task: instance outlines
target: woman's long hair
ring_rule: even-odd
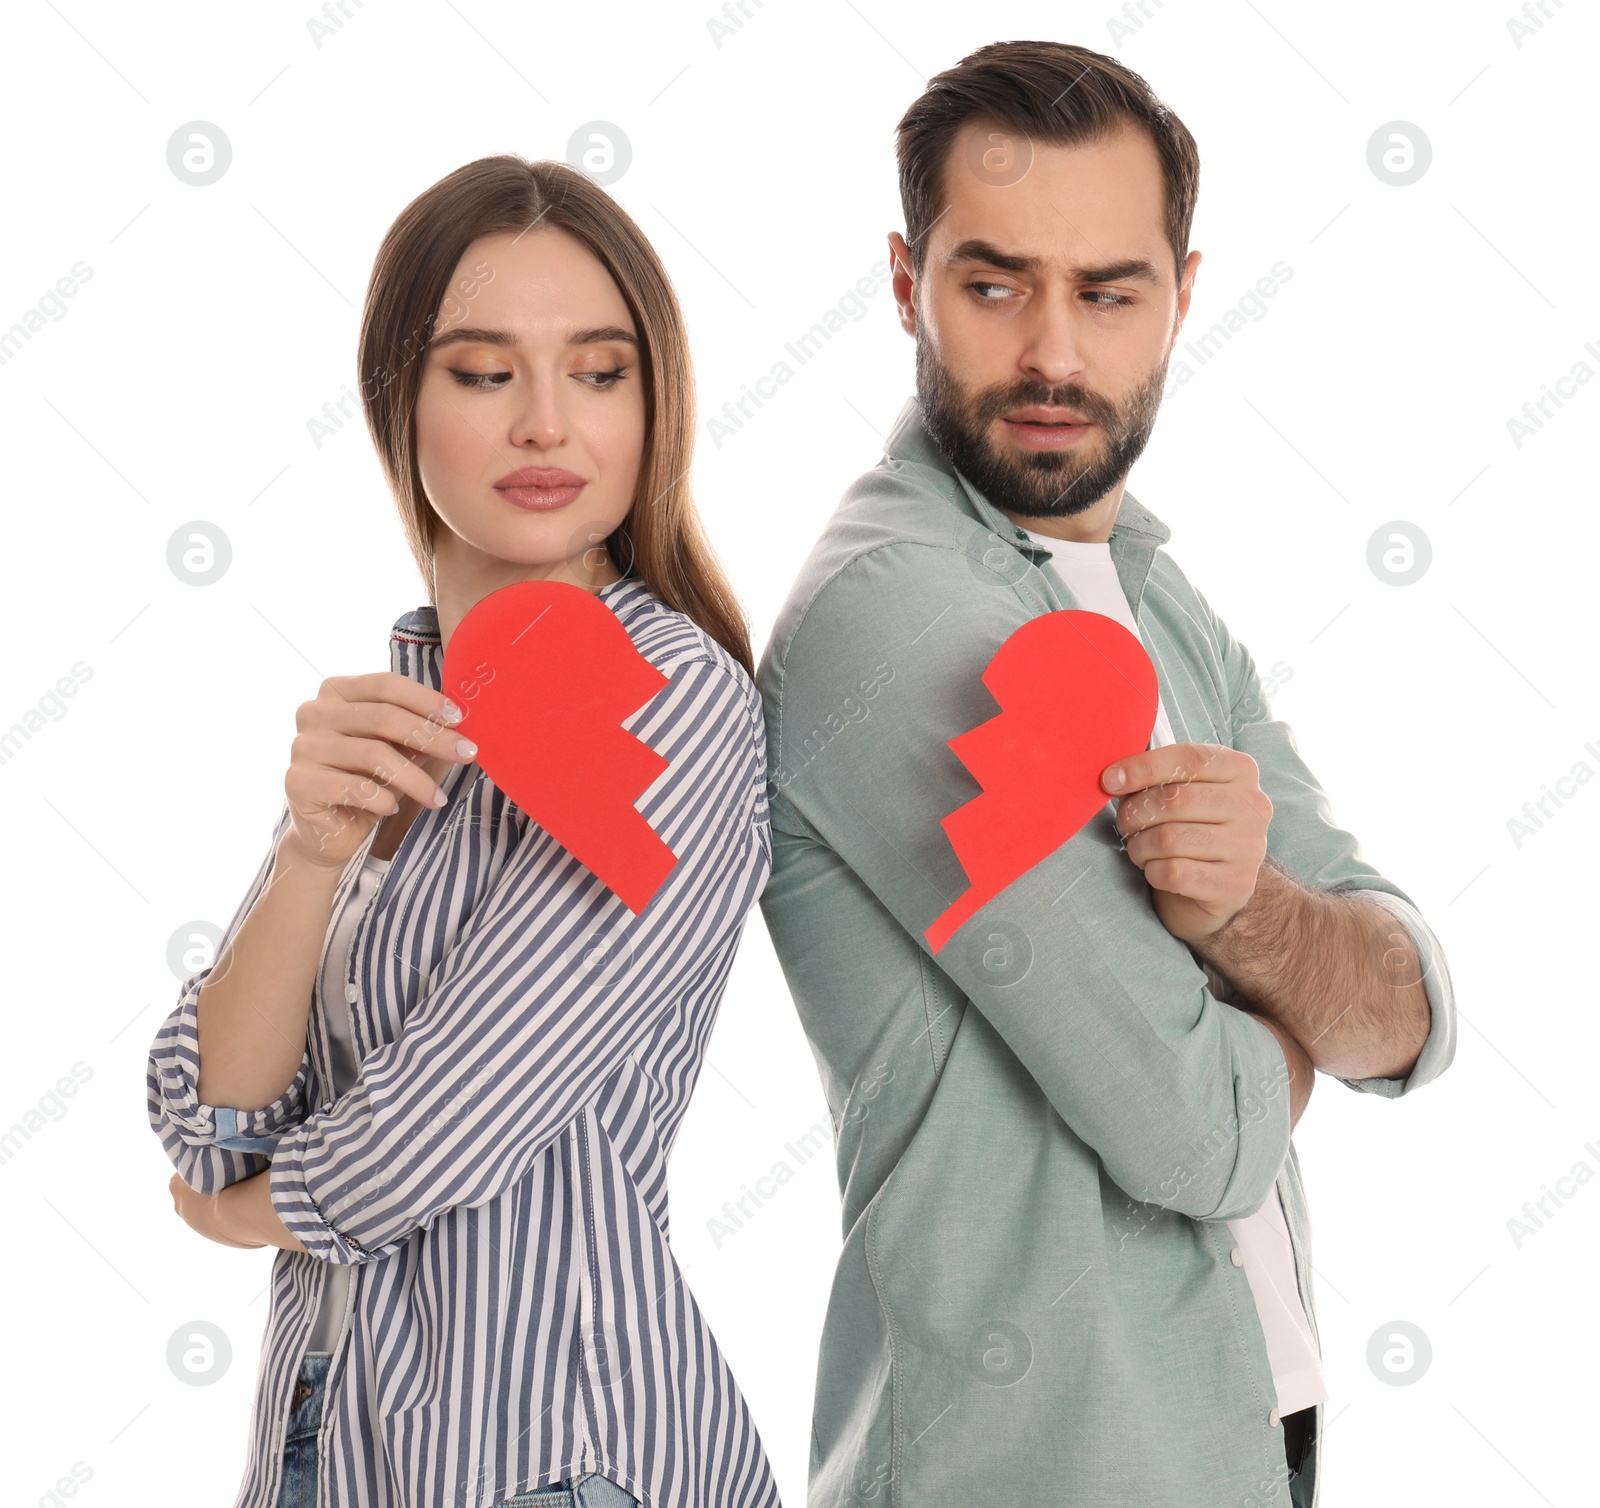
[[[682,313],[667,273],[645,235],[615,201],[580,172],[562,163],[501,154],[469,162],[424,191],[401,212],[385,236],[376,257],[363,311],[359,345],[360,388],[366,420],[399,508],[410,548],[433,596],[433,541],[441,520],[427,500],[418,469],[414,414],[425,353],[456,267],[472,242],[486,235],[552,225],[578,237],[605,266],[628,304],[639,338],[647,430],[637,486],[628,515],[605,542],[619,569],[640,579],[664,604],[687,615],[751,672],[754,663],[742,610],[702,528],[688,479],[695,430],[693,377]]]

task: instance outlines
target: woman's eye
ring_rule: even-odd
[[[620,366],[608,371],[588,371],[574,374],[591,386],[603,390],[613,387],[619,382],[626,379],[627,366]]]
[[[450,374],[462,386],[483,390],[490,390],[500,387],[513,375],[509,372],[475,373],[449,367]]]

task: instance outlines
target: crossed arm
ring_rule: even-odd
[[[1342,1078],[1404,1078],[1411,1072],[1428,1037],[1431,1013],[1414,942],[1389,912],[1359,896],[1312,890],[1293,880],[1269,859],[1262,865],[1251,901],[1199,951],[1229,982],[1240,1006],[1284,1027],[1302,1044],[1317,1069]]]
[[[189,1187],[178,1173],[173,1175],[168,1185],[177,1212],[194,1231],[219,1244],[244,1248],[274,1246],[302,1253],[306,1249],[275,1214],[270,1195],[270,1170],[226,1186],[214,1194],[203,1194]]]
[[[1228,984],[1231,1002],[1276,1029],[1294,1071],[1288,1036],[1315,1069],[1343,1078],[1405,1077],[1411,1071],[1430,1032],[1431,1012],[1415,945],[1398,920],[1378,903],[1353,894],[1313,889],[1294,880],[1266,851],[1272,804],[1260,788],[1256,761],[1240,751],[1212,744],[1176,743],[1116,761],[1103,773],[1103,787],[1121,798],[1116,820],[1130,858],[1143,872],[1162,923]]]
[[[275,1246],[332,1261],[357,1262],[387,1255],[450,1208],[483,1204],[520,1179],[700,977],[725,965],[770,867],[760,706],[746,679],[723,657],[692,654],[675,667],[671,680],[633,729],[669,762],[637,808],[677,856],[677,864],[649,904],[636,914],[532,823],[410,1006],[398,1036],[367,1054],[357,1081],[329,1105],[307,1111],[304,1052],[298,1077],[270,1107],[235,1112],[235,1134],[223,1134],[216,1109],[200,1100],[195,981],[157,1039],[148,1076],[151,1119],[183,1173],[169,1185],[178,1214],[202,1235],[231,1246]],[[229,930],[237,930],[265,883],[266,869]]]

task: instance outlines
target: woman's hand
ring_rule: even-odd
[[[227,1246],[251,1249],[259,1247],[265,1243],[249,1240],[237,1240],[223,1233],[218,1222],[217,1206],[220,1195],[204,1195],[190,1188],[177,1173],[168,1182],[175,1210],[190,1228],[208,1239]]]
[[[297,708],[295,737],[285,783],[292,823],[281,841],[310,863],[341,871],[377,822],[400,811],[407,800],[419,809],[444,804],[438,781],[452,765],[471,762],[477,748],[451,731],[463,715],[442,693],[394,671],[325,679],[316,697]]]
[[[169,1183],[175,1210],[193,1230],[218,1244],[253,1250],[269,1245],[303,1253],[306,1249],[278,1218],[271,1203],[268,1171],[223,1188],[215,1196],[196,1193],[175,1173]]]

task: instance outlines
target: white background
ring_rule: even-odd
[[[369,0],[317,46],[310,2],[207,7],[22,0],[7,9],[0,331],[83,261],[93,275],[0,369],[8,596],[0,729],[23,717],[79,661],[92,675],[0,769],[5,806],[9,1041],[0,1130],[46,1105],[0,1171],[5,1213],[4,1501],[42,1503],[76,1464],[82,1504],[231,1503],[241,1471],[269,1257],[204,1244],[171,1213],[165,1158],[144,1117],[145,1052],[178,991],[167,946],[190,921],[226,922],[262,855],[280,800],[295,709],[326,675],[385,668],[392,621],[425,599],[362,425],[314,445],[306,422],[355,382],[357,313],[378,239],[406,201],[460,163],[499,150],[562,158],[578,126],[608,121],[631,141],[632,166],[611,189],[661,250],[686,307],[700,390],[696,494],[762,643],[794,572],[847,482],[872,465],[914,378],[886,288],[738,433],[717,443],[705,422],[867,275],[900,222],[891,131],[927,77],[989,39],[1046,36],[1112,51],[1146,76],[1198,137],[1204,172],[1193,243],[1205,253],[1186,335],[1210,327],[1280,260],[1293,277],[1166,406],[1130,489],[1173,529],[1170,551],[1264,668],[1286,665],[1273,702],[1368,857],[1414,898],[1441,938],[1461,1003],[1460,1050],[1440,1082],[1398,1103],[1321,1082],[1297,1137],[1311,1205],[1329,1404],[1324,1505],[1577,1503],[1594,1486],[1582,1439],[1595,1409],[1597,1179],[1518,1245],[1506,1223],[1579,1161],[1600,1172],[1592,945],[1599,788],[1589,782],[1519,845],[1507,822],[1580,761],[1600,773],[1600,713],[1591,672],[1596,385],[1583,386],[1519,447],[1506,423],[1600,343],[1594,276],[1594,15],[1556,2],[1517,45],[1503,4],[1171,0],[1114,43],[1112,3],[990,4],[970,18],[902,0],[758,0],[718,44],[710,2],[615,6]],[[707,1221],[826,1115],[815,1071],[758,916],[752,919],[673,1166],[674,1246],[748,1396],[791,1507],[803,1504],[816,1342],[839,1235],[831,1158],[812,1159],[744,1229],[717,1243]],[[185,1386],[166,1365],[168,1337],[195,1319],[227,1333],[234,1362],[212,1386]],[[233,564],[213,586],[186,585],[167,566],[168,538],[195,519],[228,535]],[[222,128],[234,157],[218,182],[198,188],[168,170],[168,138],[196,119]],[[1422,1327],[1433,1349],[1426,1374],[1393,1387],[1368,1368],[1368,1339],[1396,1319]],[[1372,133],[1396,119],[1421,127],[1434,155],[1419,181],[1395,187],[1367,165]],[[1395,519],[1427,534],[1433,564],[1404,588],[1368,568],[1368,538]],[[78,1063],[76,1095],[48,1098]]]

